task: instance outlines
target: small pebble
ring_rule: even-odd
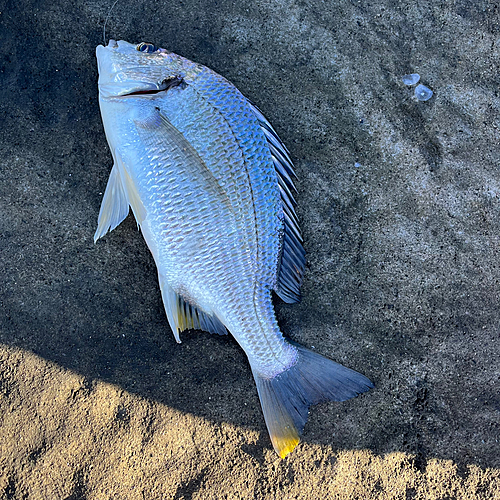
[[[415,88],[415,97],[420,101],[425,101],[429,100],[432,96],[433,95],[433,91],[421,84]]]
[[[404,75],[402,78],[403,83],[409,86],[414,85],[420,80],[420,78],[419,74],[406,74],[408,75]]]

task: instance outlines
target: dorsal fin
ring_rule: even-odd
[[[300,298],[300,286],[302,281],[305,263],[305,252],[302,245],[302,238],[295,211],[296,202],[292,194],[296,189],[292,179],[296,177],[288,151],[272,126],[257,107],[252,102],[248,100],[249,105],[254,113],[265,136],[271,153],[278,179],[284,216],[284,234],[277,282],[275,290],[281,299],[288,303],[298,302]]]

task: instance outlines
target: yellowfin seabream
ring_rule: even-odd
[[[160,288],[168,320],[178,343],[180,331],[198,329],[221,334],[231,333],[246,353],[255,379],[265,419],[274,449],[283,458],[294,449],[307,419],[309,405],[328,400],[344,401],[374,386],[365,376],[285,339],[276,321],[271,294],[273,290],[287,303],[298,302],[305,261],[301,235],[294,209],[293,167],[287,150],[263,114],[228,81],[208,68],[148,43],[134,44],[111,40],[107,46],[97,46],[99,74],[99,102],[106,135],[114,161],[100,210],[95,240],[116,227],[132,210],[157,265]]]

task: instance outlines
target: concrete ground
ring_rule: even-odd
[[[4,1],[0,3],[0,258],[0,499],[274,499],[500,499],[500,114],[500,5],[488,0],[267,1],[187,0],[172,2],[119,0],[108,21],[107,36],[132,42],[149,41],[206,65],[228,78],[265,113],[288,147],[297,167],[298,212],[308,257],[301,304],[289,305],[276,300],[278,321],[287,336],[372,378],[377,388],[351,401],[313,406],[301,445],[283,461],[272,451],[246,357],[234,340],[196,331],[182,334],[183,344],[176,345],[163,310],[154,263],[131,216],[96,245],[92,242],[100,204],[112,163],[99,115],[95,47],[103,42],[102,29],[111,1]],[[435,95],[427,102],[418,102],[400,77],[416,72]]]

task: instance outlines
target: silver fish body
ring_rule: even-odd
[[[304,250],[294,210],[292,167],[288,152],[267,120],[231,83],[210,69],[150,44],[133,45],[123,41],[111,41],[107,47],[99,46],[96,51],[99,69],[99,100],[104,128],[115,161],[102,203],[95,240],[116,227],[127,215],[131,207],[157,265],[160,286],[167,316],[177,341],[182,330],[193,328],[223,334],[229,330],[247,354],[256,382],[267,426],[275,449],[283,458],[295,447],[306,420],[309,405],[324,400],[345,400],[367,390],[372,386],[368,378],[285,340],[275,318],[271,294],[272,289],[286,302],[297,302],[304,268]]]

